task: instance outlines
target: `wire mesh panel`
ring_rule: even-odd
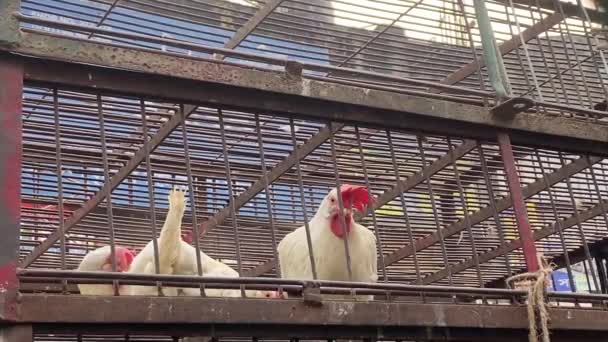
[[[21,254],[29,268],[75,269],[87,252],[106,245],[127,247],[137,253],[160,232],[168,210],[167,195],[175,185],[188,189],[188,208],[182,226],[183,239],[244,276],[277,276],[277,244],[291,231],[311,221],[326,196],[337,182],[366,186],[376,199],[354,217],[373,232],[378,243],[378,281],[399,284],[434,284],[456,286],[484,287],[526,269],[500,152],[496,143],[339,123],[320,122],[289,117],[158,102],[130,97],[102,95],[57,89],[27,88],[24,99],[24,144]],[[530,223],[539,252],[555,260],[565,256],[570,279],[574,279],[567,256],[579,249],[590,260],[590,246],[603,241],[605,234],[605,162],[599,157],[575,155],[531,147],[515,146],[514,151]],[[587,262],[588,291],[599,291],[601,280],[593,264]],[[168,124],[177,127],[160,141],[156,141]],[[66,219],[61,222],[65,235],[58,233],[60,210]],[[133,165],[133,158],[141,155],[141,164]],[[158,145],[153,151],[146,145],[153,141]],[[205,260],[194,260],[201,265],[201,275]]]

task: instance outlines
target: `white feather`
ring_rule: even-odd
[[[336,190],[332,190],[325,198],[314,216],[309,222],[309,226],[316,269],[318,279],[322,280],[349,281],[346,255],[343,240],[335,236],[330,229],[330,211],[329,196],[336,196]],[[350,233],[347,235],[351,260],[352,280],[358,282],[376,282],[378,278],[377,273],[377,255],[375,235],[367,228],[352,221]],[[313,279],[306,234],[306,227],[302,226],[286,236],[278,245],[279,260],[283,279]],[[370,300],[372,296],[358,296],[358,299]],[[344,298],[348,296],[323,296],[327,298]]]

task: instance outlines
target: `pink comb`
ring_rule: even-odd
[[[369,205],[370,201],[370,197],[367,189],[365,186],[361,186],[348,184],[343,184],[341,187],[341,193],[343,202],[345,207],[349,207],[351,206],[361,212],[365,211],[365,207]],[[376,200],[372,197],[371,200],[373,202]]]

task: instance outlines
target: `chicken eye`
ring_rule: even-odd
[[[331,198],[331,202],[334,203],[336,202],[336,199],[335,198]]]

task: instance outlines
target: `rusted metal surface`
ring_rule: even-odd
[[[592,157],[589,163],[584,157],[548,175],[547,176],[550,185],[554,185],[575,174],[583,170],[589,166],[602,160],[602,158],[596,157]],[[401,248],[389,255],[385,259],[388,265],[412,255],[414,250],[419,251],[436,244],[439,240],[438,234],[434,233],[422,239],[417,240],[414,247],[409,245]],[[527,199],[537,194],[546,189],[544,182],[541,179],[526,186],[522,190],[523,199]],[[486,207],[470,215],[470,225],[477,224],[493,216],[492,207]],[[458,233],[466,229],[465,221],[460,221],[445,228],[444,236],[447,237]],[[498,212],[502,211],[511,206],[512,201],[511,196],[495,201],[495,207]]]
[[[1,124],[0,137],[0,188],[2,192],[0,196],[0,262],[0,321],[15,319],[15,305],[18,285],[16,270],[19,252],[20,216],[21,168],[22,129],[21,121],[23,82],[23,71],[21,63],[16,59],[2,59],[0,63],[0,120]]]
[[[528,110],[535,105],[531,99],[519,97],[515,97],[501,103],[491,109],[491,112],[498,117],[505,120],[509,120],[513,118],[517,114]]]
[[[12,13],[19,11],[21,2],[20,0],[2,0],[0,3],[0,46],[4,45],[9,46],[13,46],[19,42],[20,36],[19,27],[19,23],[16,18],[12,17]]]
[[[510,195],[515,216],[520,239],[528,271],[532,272],[537,271],[539,267],[536,247],[532,236],[532,232],[528,220],[528,216],[520,181],[509,135],[505,133],[499,133],[498,139],[506,177],[508,185],[510,191]]]
[[[494,329],[525,329],[528,325],[524,306],[503,306],[439,304],[389,303],[362,303],[328,302],[319,307],[307,305],[299,301],[230,299],[178,298],[98,297],[44,295],[23,295],[20,308],[22,322],[67,324],[74,323],[117,323],[196,324],[202,322],[209,324],[241,324],[258,325],[271,324],[275,325],[294,324],[333,326],[374,326],[475,328]],[[607,329],[604,323],[608,317],[608,313],[604,311],[575,309],[556,309],[550,309],[551,325],[552,331],[576,329],[602,331]],[[168,309],[173,314],[167,315]],[[90,310],[93,306],[98,309]]]
[[[512,128],[512,140],[517,143],[532,144],[591,153],[606,154],[608,150],[608,131],[601,126],[557,117],[550,117],[521,113],[513,120],[507,122],[497,119],[489,112],[480,107],[361,88],[303,79],[286,80],[281,73],[266,72],[169,56],[164,56],[149,52],[117,48],[110,48],[90,43],[76,43],[64,38],[51,38],[74,48],[69,50],[74,52],[61,53],[64,57],[83,61],[88,59],[89,52],[84,47],[94,49],[96,56],[115,56],[113,66],[186,78],[195,77],[202,81],[218,80],[250,88],[246,89],[209,83],[195,83],[184,80],[105,69],[88,66],[47,61],[43,63],[34,59],[26,59],[26,78],[33,81],[59,83],[81,87],[92,87],[101,90],[132,94],[137,93],[160,98],[190,101],[203,101],[209,104],[223,104],[256,110],[263,109],[280,113],[290,113],[336,120],[353,121],[375,125],[388,125],[401,128],[468,136],[473,138],[494,139],[495,135],[488,128],[493,127]],[[31,33],[28,39],[32,44],[30,52],[36,53],[38,44],[44,45],[47,37]],[[145,60],[153,63],[145,66],[132,62],[138,60]],[[172,87],[159,87],[170,82]],[[274,93],[282,93],[281,99]],[[57,45],[58,52],[64,50]]]
[[[33,342],[34,340],[33,328],[32,325],[22,324],[24,325],[10,325],[4,326],[0,325],[0,342]]]

